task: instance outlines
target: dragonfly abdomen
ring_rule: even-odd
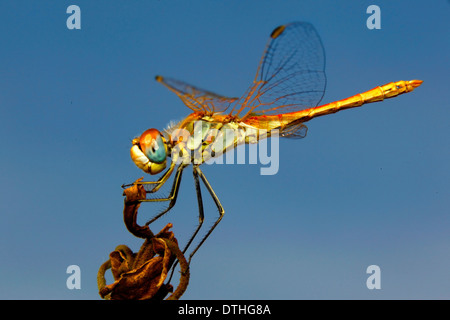
[[[385,99],[395,97],[404,93],[407,93],[412,91],[423,82],[420,80],[413,80],[409,81],[398,81],[379,86],[365,92],[357,94],[348,98],[320,106],[292,113],[288,115],[294,116],[296,122],[305,122],[310,120],[313,118],[337,112],[342,110],[361,106],[365,104],[381,101]]]

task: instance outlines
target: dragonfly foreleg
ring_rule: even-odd
[[[133,185],[155,185],[154,187],[149,190],[146,189],[146,193],[154,193],[160,189],[170,177],[173,172],[174,169],[176,164],[172,163],[168,170],[157,180],[159,181],[143,181],[135,182],[130,184],[122,185],[122,189],[123,187],[124,189]]]
[[[146,199],[140,201],[143,202],[159,202],[170,201],[168,207],[146,223],[146,225],[148,225],[158,219],[166,213],[175,205],[181,180],[183,169],[187,166],[182,164],[178,168],[176,172],[172,188],[168,197],[164,198]]]

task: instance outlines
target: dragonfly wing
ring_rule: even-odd
[[[246,93],[239,101],[240,107],[236,105],[233,111],[236,115],[244,111],[246,115],[255,114],[263,114],[270,115],[291,112],[317,106],[320,102],[324,94],[326,85],[325,64],[325,52],[320,38],[316,30],[311,24],[303,22],[295,22],[276,28],[272,33],[265,49],[253,83]]]
[[[296,139],[301,139],[305,137],[306,137],[307,131],[308,130],[307,126],[301,123],[296,123],[298,124],[289,125],[279,132],[279,136],[282,137]]]
[[[179,80],[160,76],[156,76],[156,80],[161,83],[177,95],[185,104],[189,108],[196,112],[204,112],[208,113],[221,112],[225,111],[232,103],[238,100],[238,98],[232,98],[219,95],[212,92],[195,87]]]

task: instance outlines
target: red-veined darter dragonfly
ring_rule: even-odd
[[[423,82],[418,80],[392,82],[341,100],[318,106],[324,94],[326,85],[325,66],[325,53],[318,33],[311,24],[303,22],[295,22],[274,28],[262,56],[253,82],[245,93],[239,98],[225,97],[173,79],[157,76],[156,80],[175,93],[193,112],[180,122],[172,125],[162,132],[155,129],[148,129],[139,137],[132,141],[131,158],[140,169],[152,175],[162,172],[167,167],[167,158],[171,157],[171,163],[166,172],[156,181],[141,181],[135,183],[145,185],[147,193],[154,193],[164,185],[174,171],[176,171],[172,188],[168,197],[140,200],[144,202],[169,201],[169,206],[146,224],[148,225],[169,211],[175,204],[183,171],[188,165],[192,164],[199,209],[199,224],[184,250],[185,252],[200,229],[204,216],[199,178],[201,179],[219,210],[218,218],[190,255],[189,261],[224,216],[224,210],[217,196],[199,166],[212,157],[216,157],[240,144],[255,143],[262,139],[270,137],[276,131],[279,137],[294,138],[305,138],[307,128],[304,123],[317,117],[379,101],[412,91]]]

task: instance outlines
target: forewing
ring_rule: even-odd
[[[156,76],[156,80],[161,83],[177,95],[185,104],[189,108],[196,112],[204,112],[208,113],[221,112],[225,111],[230,105],[239,98],[233,98],[222,96],[206,90],[196,87],[175,79],[160,76]]]

